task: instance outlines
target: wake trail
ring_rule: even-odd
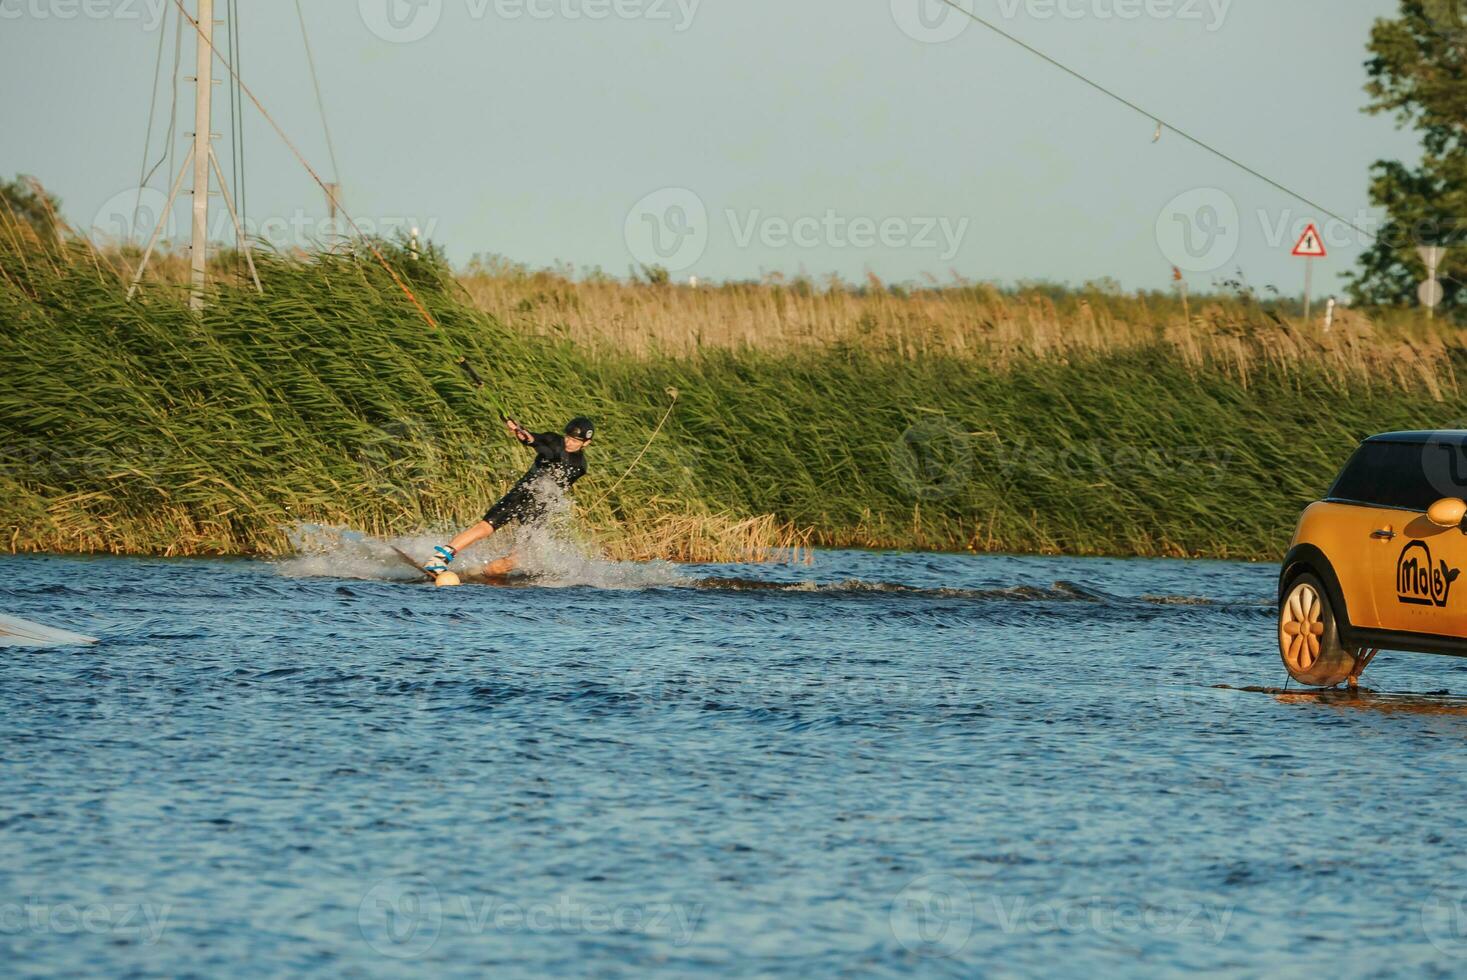
[[[597,555],[586,546],[551,528],[521,526],[508,529],[464,551],[451,566],[467,583],[487,580],[486,570],[492,562],[514,551],[518,567],[509,580],[496,579],[494,584],[548,587],[589,587],[605,589],[639,589],[689,585],[693,580],[669,562],[619,562]],[[287,532],[296,554],[275,563],[278,574],[293,578],[325,577],[415,583],[424,582],[424,575],[410,567],[390,549],[394,547],[425,562],[435,546],[444,543],[451,534],[418,534],[379,539],[353,529],[301,523]]]

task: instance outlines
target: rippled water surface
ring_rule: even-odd
[[[822,552],[812,566],[611,569],[565,576],[555,586],[434,588],[370,578],[362,567],[232,561],[0,558],[0,612],[93,635],[96,645],[0,649],[0,958],[5,973],[428,975],[1076,975],[1324,969],[1343,975],[1457,973],[1467,969],[1466,865],[1458,839],[1467,739],[1464,662],[1449,658],[1383,653],[1365,677],[1382,695],[1322,698],[1244,689],[1282,687],[1270,606],[1276,570],[1268,565]]]

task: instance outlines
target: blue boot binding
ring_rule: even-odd
[[[435,557],[423,566],[424,570],[435,575],[446,571],[455,558],[457,553],[452,547],[446,546],[435,546],[434,551]]]

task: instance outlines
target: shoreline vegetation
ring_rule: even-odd
[[[792,280],[708,285],[676,285],[656,270],[635,283],[479,259],[455,272],[436,252],[379,244],[441,326],[431,330],[378,263],[348,247],[288,255],[257,251],[263,296],[248,288],[228,253],[215,260],[210,302],[200,316],[187,310],[185,257],[162,255],[132,302],[125,297],[137,249],[97,247],[74,235],[50,235],[0,210],[0,511],[6,550],[164,555],[287,554],[290,528],[310,522],[392,538],[469,523],[521,472],[527,460],[501,435],[493,403],[454,363],[464,355],[497,398],[529,425],[547,427],[584,412],[601,430],[577,496],[584,533],[612,558],[712,562],[799,558],[815,546],[1272,559],[1282,552],[1301,506],[1320,495],[1361,436],[1389,428],[1467,426],[1458,375],[1467,358],[1462,329],[1403,310],[1374,315],[1340,307],[1328,332],[1286,300],[1261,298],[1237,284],[1213,295],[1127,294],[1109,286],[1000,288],[959,280],[905,286]],[[668,406],[672,388],[681,394],[664,430],[614,491]]]

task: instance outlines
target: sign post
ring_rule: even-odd
[[[1311,309],[1312,267],[1314,259],[1326,257],[1327,253],[1316,225],[1310,222],[1291,252],[1292,256],[1305,258],[1304,318],[1307,322],[1310,318]]]

